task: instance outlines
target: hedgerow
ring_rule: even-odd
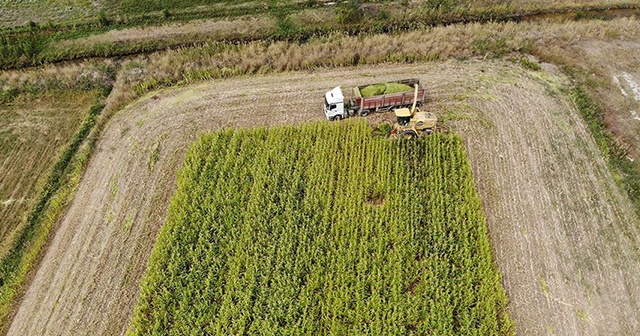
[[[245,334],[334,334],[347,335],[364,334],[503,335],[512,333],[511,323],[505,312],[506,296],[494,266],[480,202],[474,186],[469,164],[459,137],[439,134],[416,141],[390,140],[374,135],[367,123],[318,123],[297,127],[219,132],[202,136],[190,149],[178,178],[179,187],[172,200],[168,217],[155,246],[129,333],[133,335],[166,334],[181,335],[197,333],[226,335]]]

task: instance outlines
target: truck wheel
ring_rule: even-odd
[[[429,128],[430,129],[425,129],[421,132],[426,135],[431,135],[433,133],[433,129]]]
[[[403,139],[412,139],[416,137],[417,137],[417,135],[414,131],[410,130],[406,130],[408,131],[403,131],[401,135]]]
[[[332,117],[331,116],[330,121],[339,121],[343,118],[342,117],[341,115],[336,115]]]
[[[361,112],[361,116],[365,117],[369,114],[369,110],[364,110]]]

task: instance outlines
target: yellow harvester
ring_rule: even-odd
[[[435,130],[437,119],[436,115],[432,113],[420,111],[416,106],[418,91],[418,85],[415,84],[414,99],[411,109],[407,108],[401,108],[394,110],[395,114],[397,118],[397,122],[394,126],[393,133],[407,139],[411,139],[420,136],[430,134]]]

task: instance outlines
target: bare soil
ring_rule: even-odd
[[[138,297],[139,283],[175,187],[176,174],[188,145],[201,132],[223,128],[256,127],[324,120],[320,100],[324,92],[339,84],[346,90],[356,85],[415,77],[419,77],[432,95],[425,109],[438,113],[446,130],[453,129],[463,135],[469,153],[476,183],[482,197],[497,264],[510,300],[509,311],[515,321],[518,335],[594,335],[633,334],[640,331],[640,282],[639,221],[628,198],[618,189],[597,147],[572,103],[559,91],[566,79],[553,73],[530,72],[514,64],[496,61],[455,61],[437,64],[397,65],[333,69],[214,81],[151,93],[115,115],[100,139],[76,196],[56,232],[12,322],[8,335],[124,334]],[[369,116],[371,122],[393,118],[389,113]]]

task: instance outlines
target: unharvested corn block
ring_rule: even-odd
[[[408,335],[512,335],[511,322],[506,313],[507,298],[493,263],[480,200],[475,189],[470,167],[460,137],[438,133],[412,141],[392,140],[373,135],[373,130],[364,119],[353,119],[340,123],[318,123],[299,126],[251,130],[228,130],[200,136],[186,156],[166,222],[159,235],[142,288],[129,335]]]

